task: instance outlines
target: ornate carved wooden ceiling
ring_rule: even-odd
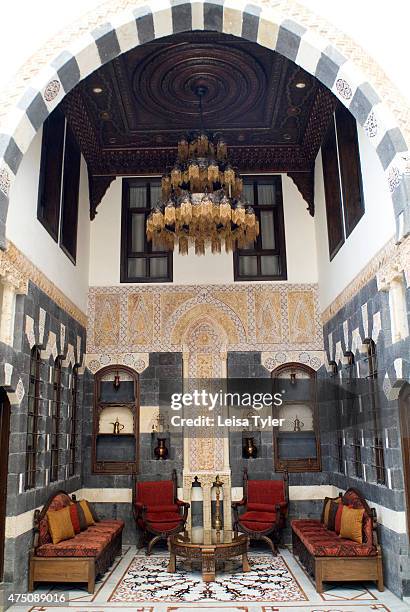
[[[66,115],[76,134],[89,168],[92,217],[99,202],[110,182],[116,175],[161,174],[174,163],[178,138],[183,134],[199,128],[199,107],[195,89],[203,84],[207,90],[204,100],[204,122],[206,130],[221,133],[229,146],[229,157],[242,173],[276,171],[289,172],[313,211],[312,170],[314,161],[335,105],[335,97],[314,78],[288,59],[255,44],[230,36],[207,32],[194,32],[166,38],[138,47],[119,57],[95,72],[73,90],[63,103]]]

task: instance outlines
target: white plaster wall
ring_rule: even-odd
[[[317,157],[315,167],[315,202],[316,212],[315,216],[319,285],[319,297],[321,309],[326,308],[366,265],[369,261],[393,236],[395,232],[394,216],[389,191],[382,173],[382,168],[376,153],[365,134],[362,128],[358,125],[358,131],[365,210],[364,215],[331,262],[329,260],[328,240],[321,153]]]
[[[90,286],[107,286],[120,284],[121,205],[121,178],[117,178],[111,185],[99,207],[97,216],[91,224],[90,251]],[[288,282],[296,283],[300,282],[315,283],[318,279],[317,267],[315,227],[313,219],[306,210],[307,205],[291,180],[286,175],[282,177],[287,259]],[[173,273],[174,284],[208,283],[213,284],[233,283],[233,255],[224,253],[215,256],[209,252],[202,256],[196,256],[192,250],[187,257],[174,252]]]
[[[10,240],[68,297],[80,308],[85,312],[87,303],[89,256],[89,232],[90,226],[89,215],[88,180],[86,164],[81,157],[81,166],[79,200],[79,210],[77,244],[77,265],[73,264],[37,219],[37,211],[38,189],[42,134],[41,129],[33,141],[21,164],[15,183],[12,187],[6,229],[6,237]]]

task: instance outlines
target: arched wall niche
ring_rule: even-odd
[[[293,0],[257,1],[252,3],[212,0],[201,2],[194,0],[165,0],[161,3],[151,0],[144,4],[135,1],[109,0],[93,12],[86,15],[75,24],[71,24],[26,63],[14,81],[13,86],[2,95],[4,112],[0,128],[0,247],[6,249],[5,227],[11,187],[23,156],[35,135],[49,114],[78,82],[102,65],[139,44],[180,32],[205,29],[238,36],[274,50],[295,62],[326,85],[352,113],[365,131],[377,152],[390,190],[396,219],[396,240],[401,241],[410,231],[410,188],[408,144],[410,127],[408,107],[401,95],[379,67],[354,41],[339,32],[330,24]]]

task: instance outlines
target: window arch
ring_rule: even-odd
[[[273,417],[277,419],[283,419],[282,427],[273,429],[273,434],[275,471],[304,472],[321,470],[319,427],[316,380],[316,371],[306,365],[301,363],[287,363],[278,367],[272,372],[274,391],[282,394],[282,406],[273,406]]]
[[[59,355],[54,362],[53,375],[53,398],[51,404],[51,425],[50,446],[51,452],[50,475],[50,482],[58,480],[59,472],[59,447],[60,425],[61,411],[62,389],[62,360]]]
[[[36,345],[31,350],[28,401],[27,425],[26,444],[26,457],[25,480],[25,489],[28,490],[36,487],[36,475],[38,455],[38,421],[40,409],[41,389],[41,379],[40,375],[41,363],[41,355],[40,350]]]
[[[79,397],[79,366],[75,365],[72,370],[70,383],[69,400],[68,412],[69,426],[69,456],[68,475],[73,476],[76,470],[77,454],[77,436],[78,434],[77,429],[78,419]]]

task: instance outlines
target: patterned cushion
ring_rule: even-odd
[[[333,531],[326,529],[320,521],[306,520],[301,519],[297,520],[293,520],[291,524],[293,530],[311,554],[317,556],[372,556],[377,554],[377,550],[373,545],[361,544],[340,537]]]
[[[108,537],[112,540],[117,534],[123,530],[124,526],[124,522],[121,520],[101,520],[96,524],[87,528],[87,534],[102,534]]]
[[[36,555],[42,557],[96,557],[102,552],[106,545],[105,543],[96,541],[95,538],[90,538],[87,542],[75,543],[73,539],[65,541],[55,545],[53,544],[47,544],[40,547],[36,550]]]
[[[51,534],[50,534],[47,516],[44,516],[39,523],[39,545],[50,543],[52,542]],[[54,497],[48,509],[51,511],[55,511],[63,508],[70,505],[72,501],[68,495],[63,493],[60,493]]]

